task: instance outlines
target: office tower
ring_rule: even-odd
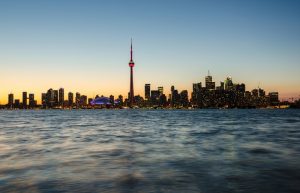
[[[8,108],[12,109],[14,104],[14,96],[11,92],[8,96]]]
[[[34,108],[35,106],[34,94],[30,93],[32,94],[29,94],[29,108]]]
[[[149,84],[145,84],[145,100],[149,101],[151,96],[150,94],[151,90],[151,85]]]
[[[21,95],[23,95],[22,99],[23,107],[25,110],[27,107],[27,92],[23,92],[23,94]]]
[[[228,76],[224,82],[225,86],[225,90],[231,90],[233,86],[232,78],[229,76],[229,78]]]
[[[197,99],[200,94],[202,87],[202,83],[201,82],[199,83],[193,83],[192,99],[192,102],[195,103],[196,103]]]
[[[60,88],[59,91],[59,105],[62,106],[64,105],[64,88]]]
[[[180,97],[180,101],[182,105],[182,106],[187,107],[189,103],[188,96],[188,91],[187,90],[183,90],[182,92],[181,90]]]
[[[159,94],[160,96],[164,94],[163,91],[163,87],[161,86],[159,87],[158,88]]]
[[[220,82],[220,90],[224,90],[225,89],[225,85],[224,82]]]
[[[42,93],[41,96],[41,100],[42,108],[46,108],[47,104],[47,94],[46,93]]]
[[[120,95],[118,97],[119,104],[122,105],[123,105],[123,101],[124,103],[123,98],[123,97],[124,96]]]
[[[279,96],[278,92],[270,92],[269,95],[269,103],[271,106],[275,106],[279,105]]]
[[[245,84],[241,83],[243,84],[237,84],[236,87],[236,91],[240,92],[241,93],[245,93]]]
[[[264,97],[265,95],[265,91],[263,89],[259,88],[258,90],[259,94],[259,97]]]
[[[87,104],[87,96],[85,95],[81,95],[80,98],[80,104],[81,108],[82,106],[86,106]]]
[[[21,108],[20,105],[20,100],[19,99],[15,99],[14,106],[14,108],[19,108],[17,109]]]
[[[76,92],[75,99],[76,107],[78,108],[80,104],[80,93],[78,92]]]
[[[159,101],[160,94],[158,90],[151,90],[151,101],[152,105],[157,105]]]
[[[54,90],[54,106],[58,106],[59,104],[59,94],[58,90]]]
[[[250,92],[252,92],[252,96],[256,97],[260,96],[258,94],[258,89],[254,89]]]
[[[69,92],[68,95],[68,106],[71,107],[73,106],[74,100],[73,101],[74,97],[72,92]]]
[[[215,89],[215,82],[212,82],[212,77],[209,72],[208,70],[208,76],[205,77],[205,83],[206,89],[211,90],[211,89]]]
[[[193,92],[196,93],[200,92],[200,91],[202,87],[202,83],[201,82],[199,83],[193,83]]]
[[[133,78],[133,68],[135,65],[134,61],[133,60],[133,52],[132,45],[132,41],[131,39],[131,43],[130,58],[131,56],[129,64],[130,70],[130,89],[129,96],[128,100],[129,98],[130,107],[132,107],[134,103],[134,93]]]
[[[46,104],[48,105],[45,105],[49,108],[50,108],[54,107],[55,99],[54,101],[55,96],[54,98],[55,93],[53,89],[51,88],[47,91],[46,96]]]
[[[92,98],[88,98],[88,105],[90,105],[93,100]]]
[[[23,106],[23,109],[26,109],[27,107],[27,92],[23,92],[23,99],[22,97],[23,101],[22,99]]]

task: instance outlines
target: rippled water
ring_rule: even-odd
[[[46,111],[0,111],[0,192],[150,192],[214,192],[218,193],[251,192],[271,193],[300,192],[300,110],[165,110],[82,110],[72,111],[48,110]]]

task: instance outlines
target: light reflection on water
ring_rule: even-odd
[[[0,192],[135,192],[265,192],[300,192],[300,111],[294,110],[160,110],[153,111],[147,110],[86,110],[70,111],[48,110],[46,111],[0,111]]]

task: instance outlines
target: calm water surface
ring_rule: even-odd
[[[249,192],[254,193],[271,193],[300,192],[300,110],[158,110],[154,111],[146,110],[84,110],[72,111],[48,110],[46,111],[0,111],[0,192],[55,192],[176,192],[194,192],[205,193],[209,192],[222,193]]]

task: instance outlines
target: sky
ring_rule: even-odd
[[[36,99],[40,102],[41,94],[50,88],[57,89],[63,87],[66,92],[79,92],[93,98],[96,94],[108,96],[111,94],[127,96],[129,89],[129,75],[130,39],[133,38],[134,58],[135,63],[134,74],[134,81],[135,93],[144,96],[144,83],[151,83],[151,89],[155,89],[159,86],[164,86],[164,91],[167,95],[172,85],[180,91],[186,89],[191,93],[192,83],[203,82],[209,70],[217,86],[228,76],[232,77],[234,83],[245,83],[247,91],[259,87],[264,88],[267,92],[278,91],[281,99],[300,98],[300,1],[294,0],[277,1],[255,0],[248,1],[236,0],[209,0],[205,1],[199,0],[110,0],[56,0],[46,1],[0,0],[0,104],[7,104],[7,93],[14,93],[16,98],[21,98],[21,92],[35,93]]]

